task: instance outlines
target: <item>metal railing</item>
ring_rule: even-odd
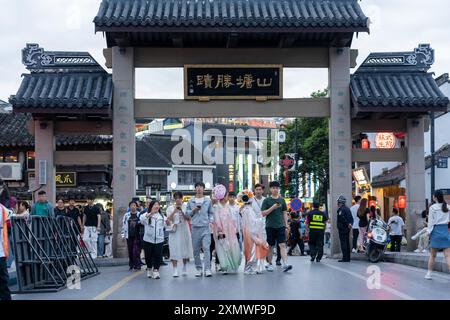
[[[11,217],[12,247],[16,265],[18,289],[15,293],[50,292],[58,291],[89,277],[99,274],[98,268],[86,248],[82,245],[78,229],[73,219],[66,217],[47,217],[31,216],[30,218],[16,217]]]

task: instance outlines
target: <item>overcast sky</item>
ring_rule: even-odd
[[[94,34],[94,25],[92,21],[97,12],[100,0],[78,0],[74,1],[62,0],[0,0],[0,34],[1,44],[0,51],[0,99],[6,101],[11,94],[15,94],[20,84],[21,74],[27,72],[21,62],[21,50],[27,42],[38,43],[48,51],[89,51],[100,64],[104,65],[102,50],[107,44],[101,33]],[[438,76],[450,70],[450,1],[445,0],[364,0],[360,2],[364,12],[372,19],[371,34],[360,34],[353,42],[353,48],[359,49],[358,64],[371,52],[382,51],[410,51],[420,43],[430,43],[436,52],[436,61],[431,70]],[[137,98],[182,98],[182,70],[171,69],[156,73],[155,70],[138,71],[137,76]],[[285,97],[301,97],[308,96],[310,92],[327,87],[327,70],[310,70],[286,69],[285,74],[284,93]]]

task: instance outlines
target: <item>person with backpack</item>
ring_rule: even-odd
[[[140,270],[142,265],[140,257],[141,249],[141,244],[139,230],[140,221],[139,217],[139,213],[137,210],[137,204],[134,200],[129,203],[129,210],[124,216],[122,222],[122,233],[121,231],[122,238],[126,239],[128,251],[129,259],[129,270]]]
[[[140,223],[144,225],[144,232],[143,243],[147,268],[147,278],[160,279],[159,269],[161,265],[163,246],[165,238],[164,236],[165,232],[165,226],[167,222],[167,218],[161,213],[161,207],[159,201],[153,199],[149,205],[148,212],[140,215]]]

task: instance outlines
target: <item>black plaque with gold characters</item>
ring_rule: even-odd
[[[77,186],[76,177],[76,172],[57,172],[55,178],[56,183],[56,187],[73,187]]]
[[[185,91],[185,99],[193,100],[226,99],[282,99],[282,71],[283,69],[281,65],[185,65],[184,69]]]

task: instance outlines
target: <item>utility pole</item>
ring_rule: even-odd
[[[431,194],[430,201],[432,201],[435,190],[435,116],[434,111],[430,112],[431,123],[430,136],[430,142],[431,162]]]

